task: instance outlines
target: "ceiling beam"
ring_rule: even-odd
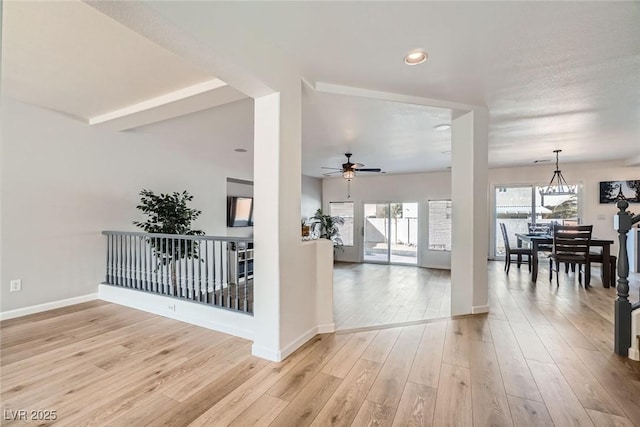
[[[119,131],[131,129],[153,123],[188,114],[246,98],[247,96],[232,88],[224,82],[218,79],[213,79],[208,81],[177,90],[154,98],[94,117],[89,118],[89,124]]]
[[[452,110],[452,114],[454,118],[461,114],[478,109],[486,109],[486,106],[481,106],[451,102],[442,100],[396,93],[372,90],[323,82],[316,82],[312,87],[319,92],[338,94],[361,97],[401,103],[420,105]]]

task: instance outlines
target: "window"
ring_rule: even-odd
[[[339,236],[342,241],[344,246],[353,246],[353,242],[354,222],[353,218],[354,212],[354,202],[330,202],[330,215],[342,217],[345,221],[343,225],[338,226],[339,230]]]
[[[451,231],[452,224],[451,215],[452,204],[450,200],[442,200],[438,201],[428,201],[428,208],[429,234],[429,242],[428,249],[436,251],[451,251],[452,240]]]
[[[516,233],[523,233],[532,232],[537,229],[543,229],[544,226],[548,227],[550,223],[561,224],[576,224],[580,223],[579,207],[580,203],[579,194],[573,195],[559,195],[542,197],[539,192],[542,187],[531,185],[522,185],[518,186],[500,186],[495,188],[495,230],[499,230],[499,223],[505,223],[508,233],[511,246],[517,245]],[[504,256],[504,244],[500,233],[496,231],[494,243],[494,256]]]

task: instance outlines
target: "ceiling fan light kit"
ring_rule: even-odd
[[[323,167],[321,169],[330,169],[334,171],[323,174],[325,176],[329,176],[333,174],[341,173],[343,177],[347,182],[348,192],[348,198],[350,198],[350,185],[351,181],[355,178],[357,172],[366,172],[385,173],[379,168],[363,168],[364,164],[351,162],[352,153],[344,153],[347,158],[347,162],[343,163],[341,168]]]

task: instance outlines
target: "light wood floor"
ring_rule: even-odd
[[[282,363],[271,363],[250,356],[250,342],[230,336],[104,302],[91,302],[1,323],[1,364],[3,425],[23,425],[6,419],[17,410],[56,411],[57,425],[74,426],[304,426],[355,425],[406,426],[430,425],[435,426],[640,426],[640,364],[615,356],[612,351],[612,301],[616,290],[601,288],[597,282],[586,292],[564,276],[559,288],[543,279],[535,286],[530,285],[527,272],[513,268],[507,277],[499,263],[490,263],[491,314],[401,327],[317,336]],[[638,280],[634,276],[633,287],[637,297]]]
[[[413,321],[450,317],[450,271],[444,270],[418,268],[410,266],[352,263],[336,263],[334,273],[334,320],[337,330],[347,330],[373,326],[394,324]]]

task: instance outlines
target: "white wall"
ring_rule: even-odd
[[[440,268],[450,268],[450,252],[436,251],[428,251],[428,242],[427,201],[433,200],[451,199],[451,180],[449,171],[419,174],[358,176],[351,182],[351,198],[347,199],[347,182],[341,178],[323,180],[323,210],[329,213],[329,202],[346,201],[353,201],[355,210],[354,215],[354,247],[345,247],[343,252],[336,253],[336,259],[343,261],[356,262],[362,261],[362,228],[364,223],[363,210],[363,203],[394,202],[400,202],[404,203],[419,202],[419,225],[418,248],[419,252],[418,265],[425,267]]]
[[[154,130],[153,126],[133,132],[115,132],[93,128],[72,118],[2,97],[1,103],[2,175],[1,295],[0,312],[95,293],[104,276],[105,238],[99,233],[103,230],[137,230],[132,221],[144,218],[136,208],[141,188],[164,192],[188,190],[194,197],[192,206],[203,211],[195,226],[210,235],[224,235],[226,231],[226,176],[252,180],[252,156],[232,156],[220,150],[209,133],[200,137],[185,132],[182,138]],[[248,107],[235,103],[215,109],[215,123],[221,134],[252,144],[252,127],[236,109]],[[8,293],[10,279],[22,279],[22,292]],[[179,128],[183,118],[177,118],[174,124]]]
[[[301,200],[301,219],[307,219],[315,214],[317,210],[322,207],[322,179],[308,176],[302,175]]]
[[[419,265],[425,267],[450,267],[448,252],[435,252],[426,250],[428,222],[424,214],[427,200],[447,199],[451,198],[450,171],[429,173],[400,175],[359,176],[351,182],[351,199],[355,204],[356,210],[354,219],[356,230],[354,247],[346,247],[344,253],[338,253],[336,259],[354,262],[362,261],[362,239],[361,228],[363,224],[362,207],[363,202],[384,202],[388,201],[409,202],[420,202]],[[582,223],[594,225],[594,236],[611,239],[616,242],[612,248],[612,254],[617,254],[617,235],[612,226],[612,217],[617,211],[614,204],[599,204],[599,181],[640,179],[640,167],[626,167],[622,161],[561,165],[562,173],[568,181],[581,183]],[[547,184],[553,173],[553,165],[489,169],[490,210],[494,203],[495,187],[500,185],[535,184]],[[330,201],[347,201],[347,191],[346,182],[342,179],[323,179],[323,207],[328,211]],[[495,230],[492,212],[489,212],[490,242],[495,241]],[[630,210],[637,213],[640,209],[640,205],[632,204]],[[487,248],[488,253],[493,253],[492,248]]]

